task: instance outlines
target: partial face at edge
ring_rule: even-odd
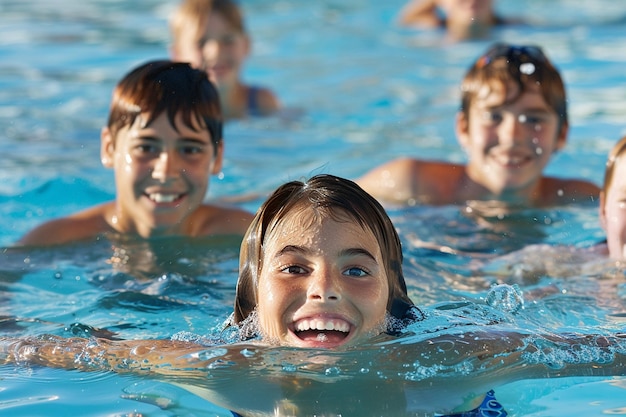
[[[606,194],[601,194],[600,209],[600,219],[607,236],[607,242],[610,258],[617,260],[626,260],[626,161],[622,155],[615,162],[614,170],[611,184]]]
[[[259,274],[257,311],[262,334],[267,341],[286,346],[317,348],[330,348],[357,343],[383,331],[389,294],[389,283],[378,243],[371,230],[365,230],[351,220],[339,221],[315,215],[312,208],[287,216],[265,239],[262,269]]]

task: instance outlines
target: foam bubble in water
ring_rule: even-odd
[[[247,340],[258,337],[262,334],[261,333],[259,323],[257,310],[255,308],[244,321],[239,324],[239,335],[242,340]]]
[[[486,298],[486,303],[490,306],[505,312],[514,313],[524,308],[524,304],[523,293],[517,284],[512,285],[504,284],[500,284],[492,287]]]

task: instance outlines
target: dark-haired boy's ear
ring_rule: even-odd
[[[459,111],[456,115],[455,132],[457,139],[459,143],[463,149],[467,149],[470,145],[469,130],[469,123],[467,119],[466,115],[463,111]]]
[[[213,165],[211,172],[212,175],[216,175],[220,173],[222,170],[223,165],[223,161],[224,145],[222,140],[218,145],[215,154]]]
[[[557,136],[557,140],[555,148],[555,152],[561,150],[565,146],[569,130],[569,126],[567,122],[563,122],[560,128]]]
[[[115,145],[114,140],[108,127],[103,127],[101,131],[101,162],[104,167],[109,168],[113,168],[113,158]]]

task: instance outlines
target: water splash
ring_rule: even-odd
[[[516,313],[524,308],[523,292],[517,284],[510,285],[506,284],[500,284],[492,287],[486,298],[486,303],[490,306],[507,313]]]

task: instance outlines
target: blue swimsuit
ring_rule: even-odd
[[[476,408],[470,411],[464,412],[459,413],[451,415],[439,415],[445,417],[505,417],[509,414],[504,410],[504,408],[496,399],[493,390],[490,390],[486,395],[481,404]]]
[[[505,417],[509,414],[504,409],[504,408],[496,399],[493,390],[489,390],[481,404],[476,408],[470,411],[449,415],[442,415],[436,414],[437,416],[444,417]],[[242,417],[242,416],[232,411],[233,417]]]

